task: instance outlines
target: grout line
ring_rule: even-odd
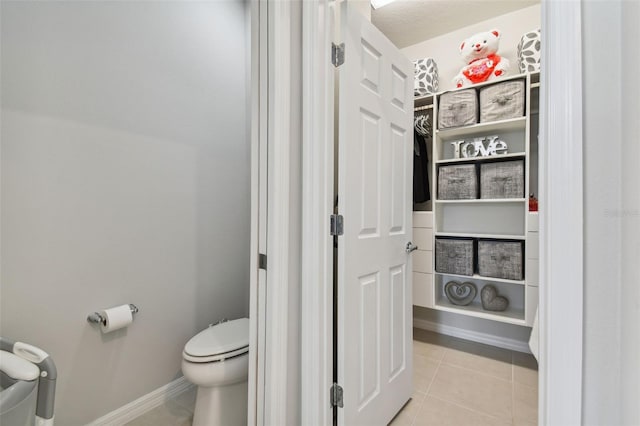
[[[515,360],[515,356],[513,351],[511,351],[511,381],[514,382],[515,382],[515,369],[514,364]]]
[[[411,419],[410,425],[413,426],[421,408],[424,403],[425,397],[426,399],[426,394],[421,394],[421,399],[419,403],[417,403],[417,408],[416,406],[415,412]]]
[[[476,413],[484,415],[494,419],[500,420],[504,420],[503,418],[497,417],[488,413],[474,409],[468,406],[462,405],[458,402],[450,400],[434,395],[427,394],[439,400],[454,404],[455,405]],[[513,421],[513,387],[514,385],[513,381],[510,382],[501,378],[485,374],[479,373],[486,377],[489,377],[500,380],[506,383],[511,383],[511,398],[512,402],[511,413],[511,424]],[[438,371],[443,363],[448,366],[465,370],[469,371],[478,372],[472,369],[452,365],[442,361],[438,367]],[[429,391],[431,388],[431,384],[428,389]],[[434,379],[435,381],[435,374]]]
[[[514,414],[515,402],[515,375],[514,356],[512,351],[511,358],[512,362],[511,363],[511,374],[512,378],[511,393],[511,424],[515,426],[515,418]]]
[[[443,353],[443,358],[442,356],[438,362],[437,360],[437,365],[433,375],[430,382],[425,391],[424,396],[420,405],[413,419],[412,418],[411,426],[414,426],[416,422],[417,417],[421,410],[421,409],[429,395],[430,390],[433,384],[442,364],[442,359],[444,358],[444,354]]]
[[[504,421],[504,419],[478,410],[461,404],[455,401],[452,401],[438,396],[432,395],[431,395],[433,398],[442,401],[456,406],[472,412],[476,414],[478,414],[494,419],[502,421]],[[512,420],[511,423],[513,423]]]
[[[515,408],[515,380],[512,380],[511,391],[511,424],[515,426],[515,412],[514,414]],[[512,365],[512,377],[515,377],[513,362]]]
[[[482,375],[486,377],[489,377],[500,380],[507,383],[513,383],[513,380],[508,380],[501,377],[486,373],[487,372],[479,371],[479,370],[446,362],[442,361],[445,365],[456,368],[462,369],[468,371],[474,372],[478,374]]]

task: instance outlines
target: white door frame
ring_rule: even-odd
[[[581,5],[579,0],[544,0],[542,4],[542,54],[540,114],[539,172],[540,204],[540,273],[539,314],[540,336],[539,391],[539,423],[545,425],[578,425],[582,423],[583,301],[583,171],[582,148],[582,46]]]
[[[299,424],[300,400],[300,335],[301,205],[300,148],[302,120],[301,115],[301,6],[300,2],[252,0],[252,119],[252,211],[249,392],[248,425],[288,425]],[[260,254],[266,255],[266,267],[260,268]]]
[[[541,72],[540,191],[541,253],[540,320],[539,423],[546,425],[581,424],[582,390],[582,273],[583,267],[582,248],[582,90],[580,74],[574,70],[581,70],[581,9],[579,0],[560,1],[542,0],[543,66]],[[332,298],[332,255],[327,248],[328,234],[328,217],[332,210],[326,199],[333,186],[333,143],[331,139],[333,86],[322,61],[329,61],[331,37],[328,25],[330,16],[328,0],[305,0],[304,6],[302,36],[305,44],[302,53],[304,68],[303,105],[304,109],[302,167],[304,202],[302,229],[303,240],[302,249],[302,334],[304,341],[301,351],[303,361],[301,425],[327,425],[331,423],[327,401],[331,377],[332,351],[331,339],[325,335],[331,328],[327,304]]]
[[[333,212],[334,200],[334,91],[334,68],[329,59],[333,32],[328,30],[336,24],[333,17],[335,2],[326,0],[303,1],[303,139],[302,162],[303,206],[302,213],[302,267],[301,312],[302,340],[301,355],[304,366],[302,373],[301,425],[332,425],[333,413],[329,398],[329,389],[333,381],[333,239],[330,235],[330,216]]]
[[[264,405],[265,324],[266,306],[266,271],[259,268],[259,253],[266,254],[267,228],[266,224],[267,216],[267,108],[267,47],[266,2],[252,0],[250,5],[251,23],[251,112],[251,216],[250,291],[249,313],[250,321],[250,337],[248,395],[248,425],[264,424]]]

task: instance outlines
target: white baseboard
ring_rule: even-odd
[[[164,403],[168,400],[176,397],[194,386],[183,377],[177,379],[125,405],[91,422],[88,426],[120,426],[129,422]]]
[[[480,343],[494,346],[519,352],[531,353],[527,342],[506,338],[499,336],[451,326],[413,317],[413,327],[455,337]]]

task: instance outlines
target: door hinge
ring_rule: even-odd
[[[338,44],[332,43],[331,55],[331,59],[332,63],[335,67],[338,67],[344,63],[345,59],[345,43]]]
[[[343,235],[344,229],[343,224],[344,220],[342,215],[336,214],[334,214],[330,216],[330,235],[334,236],[338,236]]]
[[[261,254],[260,252],[259,257],[259,269],[267,270],[267,255],[265,254]]]
[[[344,404],[343,403],[343,388],[339,385],[337,383],[333,383],[333,384],[330,389],[331,406],[336,407],[343,408]]]

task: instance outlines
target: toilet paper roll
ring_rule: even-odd
[[[129,305],[120,305],[122,306],[115,307],[101,311],[100,313],[104,319],[104,323],[100,326],[103,333],[107,333],[113,331],[126,327],[131,324],[133,320],[133,316]]]

